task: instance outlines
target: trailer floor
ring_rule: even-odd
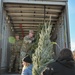
[[[12,72],[10,73],[5,73],[0,75],[22,75],[20,73],[16,73]]]

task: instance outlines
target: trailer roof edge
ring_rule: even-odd
[[[34,4],[47,5],[64,5],[62,6],[66,5],[66,1],[58,2],[59,1],[54,2],[56,1],[30,1],[20,0],[16,1],[18,0],[3,0],[3,3],[18,3],[23,4],[21,3],[25,4],[23,3],[28,4]]]

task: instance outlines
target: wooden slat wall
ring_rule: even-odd
[[[30,29],[32,29],[36,32],[38,29],[37,28],[41,23],[41,25],[45,22],[49,21],[49,17],[51,16],[51,21],[53,24],[57,24],[56,23],[59,17],[60,13],[61,13],[64,6],[55,5],[51,6],[53,5],[33,5],[19,4],[4,4],[4,9],[7,13],[7,17],[8,15],[7,21],[9,19],[11,23],[16,31],[16,33],[22,34],[20,27],[21,24],[22,26],[22,28],[25,34],[27,34]]]

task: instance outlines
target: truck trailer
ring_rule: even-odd
[[[35,34],[36,34],[38,26],[43,24],[45,22],[49,21],[50,15],[51,17],[51,24],[53,25],[51,33],[51,40],[55,42],[59,45],[60,49],[59,50],[58,46],[55,46],[54,44],[53,48],[55,52],[55,54],[57,57],[61,49],[66,48],[70,48],[70,33],[69,26],[68,9],[68,0],[0,0],[0,72],[5,73],[7,72],[9,63],[11,49],[10,51],[10,43],[8,42],[8,38],[11,36],[15,36],[13,35],[17,33],[22,37],[23,37],[28,34],[29,29],[34,30]]]

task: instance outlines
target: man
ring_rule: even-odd
[[[57,60],[54,62],[49,64],[46,68],[42,73],[42,75],[75,75],[75,66],[73,56],[71,50],[70,50],[66,48],[64,49],[62,49]]]
[[[18,72],[19,68],[20,60],[20,53],[22,42],[23,41],[19,39],[19,35],[17,33],[15,36],[16,41],[15,39],[15,43],[11,46],[11,55],[9,67],[9,71],[10,73],[13,67],[14,64],[15,66],[15,72]],[[14,63],[15,61],[15,65]]]
[[[33,43],[34,39],[34,31],[32,30],[30,30],[28,35],[24,37],[24,38],[21,50],[20,55],[20,72],[22,68],[22,67],[21,63],[23,58],[27,55],[30,55],[31,57],[32,53],[30,49]]]

